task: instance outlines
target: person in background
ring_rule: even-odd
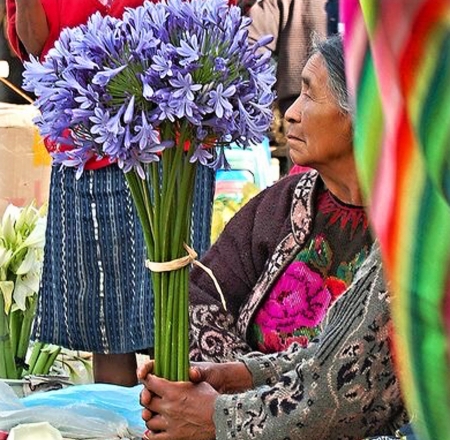
[[[299,95],[301,88],[300,76],[309,54],[312,38],[314,34],[324,37],[327,31],[327,15],[325,10],[326,0],[258,0],[248,10],[248,16],[253,20],[249,28],[249,40],[253,42],[266,35],[274,35],[273,41],[265,47],[272,52],[277,65],[277,81],[276,85],[277,95],[277,106],[283,116]]]
[[[280,160],[280,175],[287,174],[292,165],[286,146],[284,115],[286,111],[299,95],[301,87],[300,77],[302,69],[307,59],[313,35],[326,36],[327,28],[326,0],[261,0],[249,3],[244,0],[242,7],[247,10],[247,14],[253,21],[249,29],[249,39],[256,42],[259,38],[266,35],[273,35],[274,39],[267,47],[273,53],[273,58],[277,65],[277,81],[276,85],[277,97],[274,109],[275,117],[271,132],[271,144],[273,148],[273,156]]]
[[[91,159],[80,179],[76,179],[74,170],[70,168],[52,168],[46,236],[44,265],[33,335],[38,340],[62,346],[69,349],[93,352],[94,381],[129,386],[137,384],[135,351],[151,349],[153,345],[153,303],[149,272],[144,266],[146,253],[142,231],[123,172],[107,158]],[[12,46],[23,61],[31,55],[42,57],[52,48],[62,29],[83,24],[95,12],[120,17],[126,7],[138,7],[142,0],[7,0],[8,35]],[[194,247],[200,255],[209,247],[211,210],[214,185],[214,173],[200,166],[194,202]],[[46,141],[49,152],[71,147]]]
[[[342,40],[337,36],[317,43],[301,75],[302,89],[299,97],[286,112],[288,145],[293,162],[315,168],[310,172],[286,177],[254,198],[230,221],[219,239],[201,261],[213,271],[224,293],[227,311],[221,305],[218,293],[204,275],[194,269],[191,279],[192,358],[229,363],[193,363],[190,374],[191,382],[170,382],[152,375],[153,361],[138,370],[145,389],[141,392],[142,415],[149,429],[144,438],[166,440],[209,439],[310,440],[361,439],[368,436],[393,434],[407,419],[390,351],[391,314],[378,248],[369,231],[354,160],[352,112],[347,95]]]

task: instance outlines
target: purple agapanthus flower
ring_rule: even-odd
[[[239,7],[229,6],[227,0],[193,0],[186,2],[179,0],[168,0],[162,3],[145,2],[141,7],[127,10],[121,19],[94,14],[85,25],[63,31],[58,41],[43,62],[33,58],[26,65],[24,76],[24,88],[35,93],[38,98],[35,103],[42,112],[36,122],[42,134],[56,140],[69,131],[74,141],[74,149],[54,154],[54,161],[65,166],[74,166],[81,172],[88,159],[97,155],[107,155],[126,171],[134,169],[143,177],[145,164],[158,160],[161,150],[172,146],[177,139],[189,138],[192,148],[190,160],[215,167],[226,165],[222,147],[234,142],[243,147],[260,142],[268,131],[272,118],[271,106],[275,97],[273,86],[275,82],[274,68],[268,55],[257,49],[271,40],[265,37],[253,46],[248,40],[249,17],[242,16]],[[211,149],[202,145],[215,143],[219,146],[216,154],[211,154]],[[83,135],[82,148],[76,138],[81,131]]]

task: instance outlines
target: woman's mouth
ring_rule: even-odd
[[[287,136],[286,134],[286,137],[288,141],[292,140],[293,141],[298,141],[303,142],[305,141],[301,138],[297,137],[293,135],[288,134]]]

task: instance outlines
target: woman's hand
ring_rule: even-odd
[[[252,388],[252,377],[244,364],[239,362],[232,362],[220,364],[203,362],[199,363],[193,363],[189,371],[190,382],[173,382],[158,378],[152,374],[154,370],[154,361],[150,361],[138,368],[138,377],[144,385],[140,398],[140,402],[143,407],[142,417],[150,431],[145,434],[148,439],[170,440],[207,440],[215,438],[215,427],[213,421],[215,402],[220,393],[240,392]]]
[[[238,362],[217,363],[207,362],[192,363],[189,372],[189,380],[194,383],[199,383],[203,381],[209,383],[217,392],[225,394],[242,392],[247,390],[253,388],[253,384],[251,375],[244,363]],[[154,368],[154,361],[152,360],[139,367],[138,372],[138,379],[144,381],[149,374],[153,374]]]
[[[147,439],[166,440],[210,440],[215,439],[215,428],[213,420],[215,402],[219,394],[206,382],[197,383],[187,382],[172,382],[147,373],[145,380],[141,379],[145,387],[141,394],[141,404],[144,408],[142,415],[148,429],[145,435]]]

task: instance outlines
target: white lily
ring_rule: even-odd
[[[8,249],[4,247],[4,246],[0,244],[0,268],[3,270],[0,270],[0,280],[6,280],[6,274],[9,263],[13,255],[12,249]]]
[[[6,361],[0,363],[0,376],[15,379],[21,376],[30,338],[31,328],[38,293],[44,255],[45,230],[46,226],[45,208],[37,209],[33,203],[23,208],[9,205],[6,209],[0,223],[0,305],[0,330],[5,334],[10,335],[10,339],[6,341],[0,340],[0,357]]]
[[[24,247],[32,247],[43,248],[45,240],[46,218],[40,218],[36,215],[34,219],[34,226],[28,236],[26,237],[21,246]]]
[[[15,224],[17,219],[20,215],[20,208],[10,204],[6,209],[3,216],[1,225],[2,229],[2,237],[5,242],[10,243],[15,243],[16,239],[16,235]]]
[[[26,310],[27,306],[26,300],[27,298],[36,294],[38,290],[39,284],[39,278],[30,276],[31,277],[22,277],[18,276],[15,283],[13,297],[14,302],[20,310]]]

